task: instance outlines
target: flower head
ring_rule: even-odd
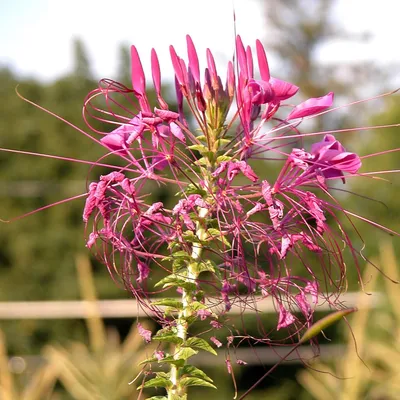
[[[144,304],[158,311],[146,301],[146,296],[157,288],[150,288],[154,269],[165,271],[167,277],[162,281],[164,290],[171,288],[181,290],[190,283],[200,298],[215,299],[216,306],[222,302],[222,314],[229,311],[235,303],[246,304],[267,297],[272,298],[277,310],[277,330],[291,326],[304,327],[311,325],[315,307],[325,292],[342,289],[345,284],[345,266],[340,243],[348,244],[357,266],[357,255],[340,219],[343,208],[330,192],[330,182],[357,174],[361,166],[360,156],[347,150],[331,133],[305,149],[299,145],[302,136],[298,127],[303,118],[315,116],[329,109],[333,102],[333,92],[318,98],[311,98],[295,106],[285,103],[301,90],[293,84],[271,76],[266,54],[261,42],[256,41],[256,57],[260,78],[255,77],[252,49],[244,46],[239,35],[236,41],[237,75],[233,63],[228,61],[226,84],[222,83],[211,50],[206,51],[206,69],[201,73],[198,55],[192,39],[187,35],[188,63],[183,60],[171,45],[170,54],[175,74],[176,106],[168,103],[162,93],[160,64],[155,49],[151,52],[152,77],[158,105],[152,107],[147,94],[145,75],[137,49],[132,46],[132,89],[115,82],[103,80],[99,88],[88,95],[84,109],[88,124],[91,117],[114,124],[109,132],[95,132],[103,135],[99,142],[113,155],[120,158],[124,167],[90,184],[84,215],[89,234],[87,243],[101,258],[113,274],[118,273],[125,284]],[[176,193],[175,202],[165,204],[151,195],[156,187],[165,187]],[[265,160],[260,168],[255,159],[276,159],[281,171],[275,176]],[[207,309],[199,309],[195,315],[204,320],[214,315]],[[98,96],[103,96],[107,105],[105,109],[98,108],[95,101]],[[219,322],[211,321],[212,326],[222,326]],[[334,305],[335,297],[327,299]]]

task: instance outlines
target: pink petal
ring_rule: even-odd
[[[181,129],[175,122],[171,122],[169,126],[170,126],[171,133],[178,139],[183,142],[185,142],[185,137]]]
[[[170,49],[170,54],[175,74],[177,80],[180,85],[184,85],[184,79],[182,71],[181,66],[180,60],[175,51],[174,47],[172,45],[168,48]]]
[[[236,49],[237,57],[240,69],[241,75],[246,79],[248,78],[247,61],[246,53],[240,36],[238,34],[237,36],[236,45]]]
[[[311,98],[300,104],[294,108],[288,116],[287,119],[288,120],[307,117],[322,112],[332,106],[334,94],[335,93],[331,92],[326,95],[318,98]]]
[[[232,62],[230,61],[228,62],[227,77],[227,85],[226,85],[229,97],[232,98],[234,97],[235,87],[235,76]]]
[[[279,305],[279,317],[278,321],[277,330],[279,330],[288,326],[295,322],[295,317],[287,310],[280,304]]]
[[[266,82],[270,81],[270,73],[267,59],[264,47],[263,46],[259,40],[256,41],[256,46],[257,56],[260,73],[261,79]]]
[[[358,171],[361,167],[362,163],[360,159],[357,154],[353,153],[345,152],[331,159],[334,168],[353,174],[357,173]]]
[[[282,101],[287,99],[293,96],[298,92],[299,88],[297,86],[285,81],[275,78],[271,77],[269,81],[275,94],[275,99],[279,101]]]
[[[265,104],[269,102],[274,99],[274,92],[269,82],[250,79],[246,87],[246,88],[250,95],[250,99],[253,104],[260,105]]]
[[[218,339],[214,337],[210,337],[210,341],[212,341],[219,349],[222,345],[222,344]]]
[[[142,96],[145,95],[145,77],[142,65],[140,59],[139,55],[135,46],[131,45],[131,75],[133,88],[136,92]]]
[[[151,55],[151,62],[152,76],[155,89],[158,96],[160,95],[161,87],[161,76],[160,67],[157,54],[155,50],[153,49],[152,48]]]
[[[190,36],[188,34],[186,37],[187,43],[187,47],[189,62],[189,67],[196,82],[200,82],[200,77],[199,64],[197,52],[192,40]]]
[[[152,332],[149,330],[145,329],[142,325],[143,324],[138,323],[137,326],[139,335],[144,339],[146,343],[150,343],[151,341]]]
[[[250,46],[247,46],[246,51],[247,65],[247,69],[249,78],[253,78],[254,76],[254,72],[253,61],[252,52]]]
[[[207,47],[206,53],[208,69],[210,74],[212,85],[213,88],[216,89],[218,88],[218,77],[215,62],[214,58],[210,50]]]

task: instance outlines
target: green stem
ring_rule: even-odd
[[[187,318],[192,315],[191,303],[193,302],[194,295],[193,291],[182,288],[182,300],[183,308],[179,313],[176,322],[178,331],[177,336],[182,339],[184,344],[186,340],[188,327]],[[192,259],[187,268],[187,276],[185,280],[192,283],[196,282],[198,275],[197,271],[193,268],[195,262],[199,261],[202,253],[202,245],[199,243],[193,243],[191,258]],[[179,384],[179,367],[175,365],[171,365],[171,370],[170,379],[173,385],[171,389],[168,392],[168,400],[172,400],[174,396],[185,395],[185,388],[181,388]],[[204,240],[206,236],[206,227],[202,220],[206,217],[209,210],[202,208],[199,211],[200,220],[196,225],[196,235],[200,240]],[[176,345],[174,355],[174,359],[179,359],[180,355],[181,345]]]

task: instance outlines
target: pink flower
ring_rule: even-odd
[[[152,332],[151,331],[144,328],[141,323],[137,323],[138,332],[140,336],[144,339],[146,343],[150,343],[151,341]]]
[[[295,317],[287,310],[286,310],[282,304],[279,304],[279,317],[278,321],[277,330],[280,330],[281,328],[285,328],[289,326],[295,322]]]
[[[218,339],[214,337],[210,337],[210,339],[219,349],[222,345],[222,344]]]
[[[340,142],[336,140],[334,136],[330,134],[324,136],[323,141],[316,143],[311,146],[311,154],[314,156],[313,161],[315,165],[322,169],[320,170],[326,178],[331,178],[343,176],[343,172],[347,172],[353,174],[357,173],[361,166],[361,159],[354,153],[347,152]]]

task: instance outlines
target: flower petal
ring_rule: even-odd
[[[323,111],[327,109],[332,106],[334,94],[335,93],[331,92],[326,95],[318,98],[311,98],[300,104],[295,107],[288,116],[286,120],[290,120],[299,118],[303,118],[309,116],[314,115]]]

